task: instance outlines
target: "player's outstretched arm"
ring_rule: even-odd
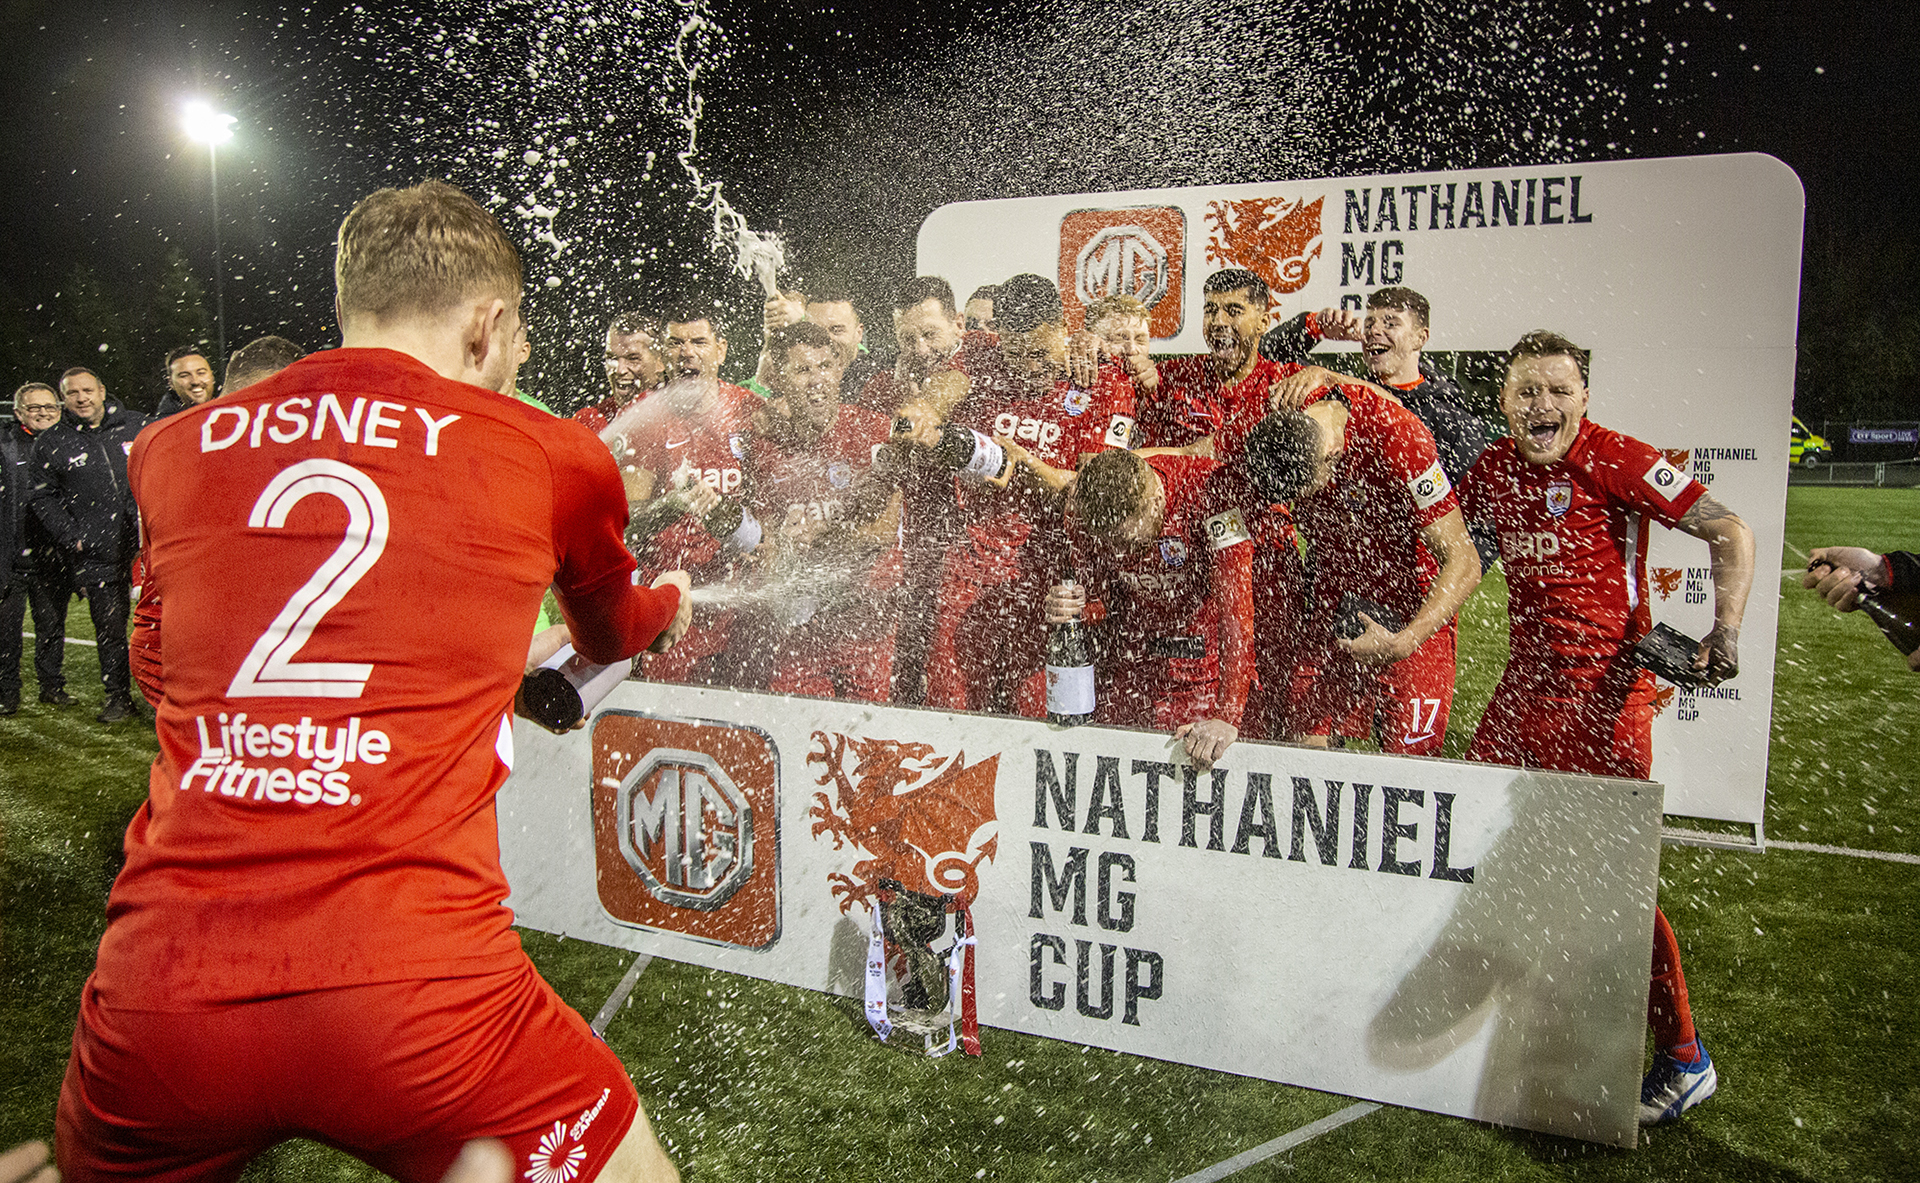
[[[1439,572],[1415,616],[1398,632],[1391,632],[1361,612],[1367,630],[1352,640],[1341,639],[1336,642],[1362,665],[1383,666],[1405,659],[1454,617],[1482,578],[1480,559],[1457,507],[1419,532],[1422,540],[1439,563]]]
[[[1739,516],[1709,495],[1702,494],[1677,524],[1679,529],[1709,543],[1711,576],[1715,592],[1715,627],[1702,642],[1694,662],[1695,671],[1704,674],[1709,684],[1717,684],[1738,673],[1738,636],[1752,582],[1754,566],[1754,540],[1750,529]]]

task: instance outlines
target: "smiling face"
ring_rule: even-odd
[[[203,403],[213,396],[213,373],[207,360],[199,354],[188,354],[174,360],[169,367],[169,380],[173,390],[185,405],[191,406]]]
[[[1217,375],[1221,377],[1236,376],[1250,370],[1257,353],[1258,344],[1269,323],[1267,309],[1255,301],[1251,292],[1243,287],[1219,292],[1206,292],[1203,309],[1203,324],[1206,343]]]
[[[783,425],[786,433],[803,442],[815,441],[833,424],[839,408],[844,364],[836,347],[796,344],[790,346],[773,375],[771,384],[779,414],[775,421]]]
[[[607,334],[604,361],[610,393],[617,404],[624,405],[660,384],[664,377],[665,367],[651,335],[644,331],[618,332],[611,329]]]
[[[1119,314],[1105,316],[1089,328],[1100,339],[1102,350],[1110,357],[1120,360],[1146,354],[1150,351],[1151,340],[1148,320],[1142,317]]]
[[[89,373],[80,373],[62,381],[63,399],[66,410],[94,427],[98,427],[104,418],[106,393],[104,387],[95,376]]]
[[[960,345],[965,326],[964,319],[947,313],[938,299],[930,298],[910,307],[897,310],[893,316],[901,363],[911,377],[924,378],[949,359]]]
[[[1429,338],[1429,331],[1414,313],[1403,308],[1385,307],[1368,310],[1364,322],[1362,348],[1366,363],[1376,380],[1391,383],[1418,382],[1420,352]]]
[[[1588,405],[1588,394],[1577,360],[1565,354],[1520,357],[1510,366],[1502,391],[1502,406],[1519,455],[1527,463],[1540,466],[1552,464],[1565,456],[1573,443]]]

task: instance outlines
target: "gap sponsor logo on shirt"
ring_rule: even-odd
[[[992,433],[1045,447],[1057,442],[1063,434],[1064,429],[1058,424],[1046,420],[1022,417],[1006,411],[995,418]]]
[[[392,751],[391,738],[381,730],[364,727],[359,716],[350,717],[344,725],[328,726],[303,715],[296,723],[250,720],[245,711],[230,716],[222,711],[212,726],[204,715],[196,718],[201,752],[181,777],[179,788],[183,792],[195,787],[237,801],[337,806],[361,804],[362,795],[352,792],[350,764],[381,765]],[[286,761],[289,757],[306,765],[260,762],[269,760]]]

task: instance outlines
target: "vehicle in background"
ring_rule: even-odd
[[[1790,460],[1792,464],[1810,467],[1831,459],[1833,451],[1828,441],[1823,437],[1812,432],[1795,416],[1790,427]]]

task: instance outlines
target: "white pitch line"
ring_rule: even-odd
[[[1920,855],[1892,852],[1866,850],[1821,844],[1800,842],[1768,838],[1766,844],[1770,849],[1775,847],[1790,850],[1831,854],[1909,864],[1920,865]]]
[[[610,996],[590,1024],[595,1034],[604,1038],[606,1028],[630,995],[640,977],[652,959],[651,955],[638,954]]]
[[[97,647],[96,641],[68,636],[64,638],[66,643],[82,645],[92,647]],[[36,633],[29,631],[23,631],[23,637],[28,638],[38,638]]]
[[[1293,1148],[1382,1108],[1378,1103],[1358,1102],[1321,1119],[1174,1182],[1179,1183],[1215,1183],[1279,1153]]]

